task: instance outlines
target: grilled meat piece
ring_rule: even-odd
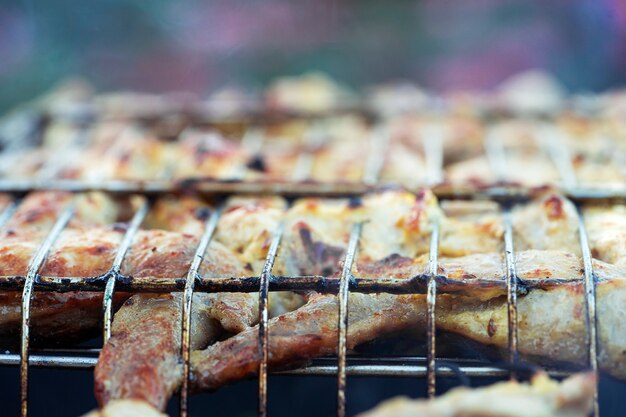
[[[501,237],[501,222],[482,213],[477,217],[464,215],[459,219],[447,219],[437,208],[435,199],[428,192],[415,197],[400,193],[387,193],[366,198],[360,208],[339,207],[334,203],[327,207],[322,204],[305,204],[294,207],[307,217],[298,223],[301,244],[296,235],[286,238],[287,259],[304,259],[303,269],[295,272],[316,273],[315,267],[320,264],[319,253],[339,253],[328,242],[346,242],[345,228],[340,232],[342,239],[325,239],[333,231],[324,229],[319,218],[333,212],[332,220],[341,219],[347,210],[353,210],[351,217],[371,221],[365,224],[354,274],[358,276],[386,276],[408,278],[426,270],[428,239],[433,222],[439,220],[441,224],[440,253],[444,255],[440,263],[440,271],[453,281],[459,279],[466,285],[460,295],[440,295],[437,307],[437,326],[501,348],[507,347],[507,320],[506,286],[495,278],[505,275],[501,253],[488,253],[501,246],[495,237]],[[514,217],[533,226],[515,228],[515,238],[522,248],[531,248],[516,253],[518,275],[537,287],[518,300],[520,353],[560,361],[584,363],[586,350],[585,308],[581,281],[565,283],[582,275],[582,261],[576,253],[556,249],[575,249],[578,244],[576,211],[572,204],[558,195],[548,194],[513,212]],[[335,352],[337,340],[337,302],[333,295],[311,296],[301,309],[273,318],[269,323],[270,341],[270,367],[279,368],[296,365],[304,359]],[[348,347],[352,347],[387,333],[425,323],[426,302],[423,295],[408,296],[351,294],[349,305]],[[626,370],[622,366],[626,335],[619,306],[626,294],[626,272],[622,267],[594,260],[594,271],[602,279],[597,288],[598,316],[608,316],[599,320],[600,366],[617,377],[626,378]],[[231,339],[209,346],[206,350],[192,353],[195,389],[213,388],[255,373],[258,366],[257,331],[251,329]],[[446,254],[458,255],[457,236],[473,236],[475,247],[467,246],[463,249],[474,254],[459,258],[450,258]],[[544,278],[560,278],[566,281],[559,285],[539,285]],[[302,228],[309,228],[316,237],[303,239]],[[593,249],[602,240],[597,236],[590,240]],[[483,280],[479,288],[471,284],[477,278]],[[390,252],[400,254],[381,258],[381,254]],[[493,282],[484,285],[485,279]],[[475,223],[478,217],[483,223]]]
[[[100,355],[95,371],[95,390],[98,403],[103,406],[115,399],[133,399],[145,401],[158,409],[163,410],[171,396],[180,385],[183,373],[180,358],[181,347],[182,293],[158,295],[136,295],[127,300],[120,310],[116,313],[110,340],[106,343]],[[257,304],[255,298],[240,294],[194,294],[192,307],[191,349],[199,349],[204,347],[224,330],[236,334],[253,324],[257,318]]]
[[[76,215],[54,244],[40,272],[44,276],[92,277],[107,273],[126,229],[115,222],[118,218],[117,205],[100,194],[88,194],[76,197]],[[139,230],[123,263],[121,272],[125,275],[139,277],[184,277],[190,267],[204,222],[211,209],[198,200],[190,201],[183,199],[180,211],[176,212],[169,201],[157,202],[144,223],[144,227],[179,228],[192,234],[153,229]],[[3,238],[0,247],[0,274],[6,276],[25,275],[33,255],[63,208],[71,201],[71,195],[66,193],[32,193],[24,200],[14,215],[2,229]],[[51,293],[35,290],[31,308],[31,332],[34,342],[44,339],[53,341],[93,335],[101,326],[102,314],[102,294],[85,292],[75,293]],[[0,297],[0,334],[3,344],[12,344],[19,331],[21,320],[21,292],[1,292]],[[209,276],[230,276],[235,271],[240,274],[244,267],[231,251],[216,241],[211,244],[200,272]],[[118,306],[131,295],[116,292],[113,305]]]
[[[528,357],[584,365],[587,358],[587,335],[583,284],[578,283],[564,283],[548,288],[532,290],[529,294],[518,299],[518,348],[520,353]],[[454,332],[488,345],[492,345],[503,349],[507,347],[507,304],[504,298],[495,298],[487,302],[474,301],[464,297],[457,298],[442,296],[437,304],[437,326],[441,329]],[[623,306],[626,301],[626,274],[623,270],[618,279],[600,281],[596,288],[598,335],[599,365],[602,370],[618,378],[626,379],[625,353],[626,349],[626,329],[624,325],[624,311]]]
[[[269,369],[278,369],[292,366],[310,358],[334,353],[337,346],[337,317],[338,307],[337,298],[332,295],[313,295],[303,307],[270,320],[269,327]],[[258,348],[258,327],[254,327],[224,341],[213,344],[205,350],[192,352],[192,385],[197,390],[215,389],[225,384],[249,377],[256,374],[261,358]],[[417,323],[425,321],[422,297],[416,296],[394,296],[386,294],[374,295],[351,294],[349,301],[349,321],[348,348],[352,347],[386,333],[404,329],[410,323]]]
[[[440,270],[458,290],[452,295],[439,296],[437,326],[501,348],[506,346],[506,287],[496,278],[503,275],[502,245],[503,225],[496,206],[479,202],[457,202],[439,206],[433,194],[426,191],[416,194],[393,191],[369,195],[361,200],[299,200],[284,213],[285,202],[274,199],[234,199],[228,203],[202,266],[202,276],[226,276],[258,274],[279,218],[285,217],[285,234],[275,269],[275,274],[338,276],[352,222],[365,222],[353,273],[357,276],[410,278],[426,270],[431,233],[436,222],[440,224]],[[520,353],[579,363],[584,361],[584,307],[581,282],[558,285],[541,285],[544,278],[581,278],[582,263],[578,253],[577,214],[570,201],[549,193],[513,211],[516,252],[518,276],[529,281],[530,293],[519,300],[520,330]],[[139,398],[160,409],[180,382],[180,370],[173,366],[155,364],[150,355],[163,355],[162,364],[175,363],[180,352],[180,298],[170,295],[137,295],[116,315],[112,337],[103,351],[95,378],[101,405],[113,399]],[[255,294],[226,294],[218,296],[195,295],[194,323],[205,332],[194,337],[194,348],[202,349],[222,330],[240,334],[191,354],[195,388],[212,388],[254,373],[258,367],[257,330],[252,327],[257,315]],[[185,276],[210,208],[200,200],[184,199],[178,204],[168,199],[157,201],[144,226],[180,230],[188,234],[163,230],[139,230],[124,263],[122,273],[135,276]],[[284,312],[270,322],[271,367],[291,367],[304,359],[334,352],[336,345],[337,304],[335,295],[306,294],[306,304],[299,308],[299,296],[288,295],[277,311]],[[42,272],[51,275],[90,275],[108,270],[123,230],[103,225],[116,220],[117,212],[107,218],[90,220],[80,215],[68,226],[51,252]],[[350,295],[348,345],[352,347],[387,333],[425,324],[425,298],[420,295]],[[598,313],[611,316],[599,328],[601,365],[622,378],[626,373],[620,364],[624,343],[621,339],[619,309],[622,298],[623,267],[618,265],[604,234],[612,231],[609,224],[604,232],[589,236],[594,253],[617,264],[594,261],[595,272],[602,280],[598,286]],[[57,196],[56,212],[41,211],[42,204],[24,205],[36,214],[18,212],[12,221],[22,221],[21,236],[10,223],[3,229],[7,235],[16,234],[11,250],[18,254],[12,267],[25,270],[32,248],[27,248],[33,236],[44,236],[66,199]],[[55,309],[66,314],[58,333],[72,333],[74,324],[68,322],[74,302],[95,322],[100,320],[101,296],[85,302],[76,294],[60,294],[65,300],[45,300],[51,304],[42,307],[42,315]],[[92,239],[98,239],[100,256],[84,256],[89,262],[75,262],[76,255],[93,249]],[[5,306],[18,309],[4,318],[19,323],[19,296]],[[540,333],[559,324],[561,331]],[[561,303],[562,311],[553,311],[554,303]],[[521,320],[533,321],[527,327]],[[146,318],[137,324],[136,317]],[[272,297],[273,304],[282,299]]]
[[[536,416],[565,417],[586,417],[592,412],[594,390],[596,377],[590,373],[573,375],[562,382],[551,380],[544,374],[535,374],[530,384],[513,381],[502,382],[486,387],[473,389],[465,388],[457,388],[436,399],[428,400],[414,400],[404,397],[400,397],[385,401],[370,411],[360,414],[359,417],[441,417],[481,417],[485,416],[498,417]]]
[[[525,355],[583,364],[586,358],[585,310],[581,282],[533,290],[518,300],[519,328],[519,352]],[[338,309],[337,297],[330,295],[315,295],[300,309],[274,318],[269,322],[270,350],[269,365],[275,369],[297,365],[303,360],[336,352]],[[424,295],[350,294],[349,306],[348,348],[396,331],[426,324],[426,301]],[[439,296],[436,321],[439,328],[455,332],[488,345],[507,348],[507,316],[506,287],[500,286],[491,290],[491,299],[487,301],[465,296]],[[234,337],[210,346],[203,351],[192,352],[193,381],[197,390],[212,389],[256,373],[260,358],[258,347],[258,328],[253,328]],[[618,378],[626,378],[623,353],[626,348],[626,331],[620,305],[626,301],[626,280],[604,280],[597,285],[597,297],[599,324],[600,367]],[[542,275],[561,276],[571,272],[570,268],[562,269],[552,266],[570,264],[569,258],[561,261],[558,253],[548,252],[540,259],[537,253],[533,254]],[[468,262],[462,275],[480,278],[482,274],[473,268],[475,262]]]
[[[98,193],[91,193],[75,197],[75,215],[51,252],[41,271],[43,275],[72,276],[96,276],[107,271],[112,261],[115,249],[121,239],[121,234],[101,225],[114,221],[117,216],[115,205],[108,197]],[[70,193],[42,192],[29,194],[22,202],[15,213],[1,229],[2,243],[0,247],[0,276],[26,275],[28,266],[38,247],[62,210],[73,199]],[[93,330],[98,328],[102,296],[98,294],[82,293],[49,293],[35,291],[31,306],[31,334],[35,342],[43,338],[52,340],[61,335],[67,335],[70,340],[75,336],[94,334]],[[21,320],[21,292],[0,292],[0,344],[12,344],[14,338],[19,332]]]
[[[586,224],[590,241],[592,242],[593,256],[611,263],[618,265],[626,266],[626,205],[622,204],[620,205],[616,204],[610,207],[587,207],[584,211]]]
[[[129,299],[115,315],[111,337],[102,350],[95,372],[95,391],[99,404],[104,407],[113,400],[132,399],[144,401],[157,409],[163,410],[171,396],[181,383],[183,374],[180,359],[181,345],[182,293],[160,295],[138,294]],[[207,251],[200,273],[206,277],[246,276],[246,266],[264,258],[271,232],[276,226],[278,214],[284,202],[274,199],[232,199],[227,205],[219,228]],[[194,294],[191,314],[192,320],[191,349],[202,349],[217,336],[225,331],[234,334],[241,332],[256,323],[258,316],[257,294],[224,293],[220,294]],[[203,230],[194,214],[202,207],[197,201],[186,201],[187,210],[177,211],[175,217],[167,215],[172,206],[169,200],[159,202],[159,210],[148,220],[163,227],[170,227],[173,221],[180,230],[195,230],[196,235]],[[191,253],[181,258],[189,263],[193,257]],[[132,249],[142,251],[142,240]],[[216,241],[223,237],[229,248]],[[153,274],[159,274],[159,265],[155,264]],[[186,272],[175,276],[183,276]]]

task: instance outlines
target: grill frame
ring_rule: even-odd
[[[378,179],[384,163],[384,151],[389,144],[388,135],[377,129],[372,136],[372,148],[361,183],[339,183],[291,182],[279,183],[202,179],[178,181],[167,179],[147,181],[109,181],[99,182],[42,178],[20,180],[0,179],[0,191],[17,194],[37,190],[61,190],[75,192],[98,190],[113,193],[143,194],[147,197],[143,205],[135,212],[109,271],[99,277],[45,277],[37,274],[50,248],[72,216],[71,205],[62,213],[32,261],[27,276],[0,276],[0,290],[23,291],[21,355],[0,354],[0,365],[20,365],[21,416],[28,414],[28,366],[93,367],[95,350],[78,350],[69,356],[50,350],[31,355],[29,348],[30,297],[33,291],[92,291],[103,292],[104,341],[110,336],[112,315],[111,300],[115,290],[134,292],[184,292],[181,350],[184,375],[180,398],[180,416],[186,416],[189,380],[189,355],[190,315],[194,291],[258,292],[260,318],[258,343],[262,358],[259,368],[259,416],[267,416],[267,365],[269,340],[267,299],[270,291],[311,289],[321,292],[339,294],[338,326],[338,352],[336,365],[322,364],[336,359],[316,360],[312,366],[281,373],[296,375],[337,375],[337,416],[345,417],[345,387],[347,375],[382,375],[426,377],[428,397],[436,396],[436,377],[454,375],[453,369],[437,366],[435,314],[437,295],[462,291],[463,285],[500,285],[507,290],[509,362],[513,371],[479,363],[467,363],[459,368],[469,376],[508,376],[514,379],[518,355],[517,296],[535,287],[558,285],[564,280],[554,278],[540,281],[526,282],[516,276],[510,212],[513,205],[533,194],[534,190],[506,183],[505,150],[489,139],[485,141],[486,155],[499,180],[496,184],[479,189],[440,183],[443,176],[442,141],[431,131],[429,140],[424,140],[428,182],[439,199],[485,197],[499,202],[504,220],[504,255],[506,262],[506,276],[504,280],[449,280],[438,273],[439,224],[433,225],[429,254],[429,272],[408,280],[389,278],[357,278],[350,271],[359,245],[362,223],[353,224],[340,278],[315,277],[281,277],[272,275],[272,269],[280,244],[285,225],[282,221],[274,233],[261,276],[206,278],[198,275],[198,270],[219,221],[221,208],[214,211],[208,220],[188,274],[183,278],[135,278],[123,276],[120,271],[124,257],[150,208],[152,197],[182,190],[213,194],[267,194],[289,196],[359,196],[385,187]],[[372,365],[359,363],[359,359],[347,355],[346,347],[348,298],[350,291],[368,293],[427,294],[427,357],[411,357],[417,365],[394,364]],[[595,304],[595,286],[598,280],[593,271],[590,252],[580,203],[608,199],[626,200],[626,190],[585,189],[578,186],[566,147],[550,144],[547,153],[561,176],[562,192],[577,203],[579,235],[584,268],[584,277],[570,282],[583,282],[585,295],[588,363],[590,369],[597,372],[597,324]],[[262,149],[263,137],[253,127],[243,139],[249,149]],[[302,179],[311,167],[310,155],[305,154],[298,162],[293,178]],[[5,222],[19,204],[14,201],[0,216],[0,221]],[[599,416],[597,386],[594,398],[594,415]],[[568,373],[554,369],[549,371],[552,375],[563,376]],[[390,358],[376,358],[380,363]]]

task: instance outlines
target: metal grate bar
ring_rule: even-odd
[[[597,279],[594,273],[593,268],[592,257],[589,245],[587,232],[581,208],[578,208],[579,236],[584,269],[584,289],[586,309],[586,322],[589,366],[596,375],[598,371],[597,332],[596,299],[596,285]],[[599,417],[598,387],[596,383],[594,394],[594,416]]]
[[[134,215],[129,224],[122,241],[121,242],[109,272],[107,273],[106,284],[103,296],[103,313],[104,317],[103,324],[103,338],[105,344],[110,337],[111,333],[112,317],[112,303],[116,280],[118,280],[122,264],[127,253],[139,228],[146,216],[151,206],[150,202],[146,200]]]
[[[427,176],[427,184],[431,186],[442,183],[444,178],[443,167],[443,127],[435,124],[430,124],[423,128],[423,140],[422,140],[426,162]]]
[[[359,293],[426,294],[430,274],[420,274],[408,279],[386,278],[353,278],[349,284],[350,291]],[[316,291],[322,293],[336,293],[340,285],[340,279],[334,277],[314,276],[274,276],[269,283],[269,291]],[[116,284],[116,288],[123,291],[139,293],[144,292],[161,293],[182,292],[185,282],[185,278],[135,277],[122,276]],[[104,276],[88,277],[60,277],[38,276],[38,290],[62,292],[75,291],[102,291],[106,284]],[[260,284],[259,275],[250,277],[213,277],[209,278],[197,277],[194,292],[257,292]],[[438,293],[457,294],[470,289],[480,288],[507,291],[507,283],[499,277],[464,279],[449,279],[443,276],[436,276]],[[545,278],[547,279],[518,280],[517,293],[522,295],[533,289],[548,289],[566,283],[572,283],[578,281],[565,278]],[[0,289],[16,291],[24,288],[25,276],[0,276]]]
[[[186,417],[188,412],[189,379],[190,373],[190,359],[191,317],[194,287],[204,255],[212,239],[222,213],[222,206],[218,206],[213,212],[205,224],[204,232],[199,242],[191,265],[186,277],[185,282],[182,309],[181,353],[183,360],[183,374],[182,385],[180,391],[180,417]]]
[[[0,214],[0,227],[3,227],[10,218],[12,217],[16,210],[19,204],[19,202],[15,201],[11,201],[7,206]]]
[[[543,125],[539,129],[535,139],[540,142],[540,146],[544,147],[557,170],[566,189],[574,189],[577,185],[577,180],[571,157],[568,149],[564,142],[563,134],[554,126]]]
[[[73,215],[74,204],[70,203],[62,212],[49,233],[38,249],[29,266],[27,275],[24,285],[22,296],[22,306],[21,341],[20,364],[20,372],[21,390],[20,394],[21,404],[21,413],[22,417],[26,417],[28,413],[28,365],[30,325],[30,307],[34,284],[39,271],[44,263],[51,248]]]
[[[430,239],[429,262],[429,275],[427,291],[427,393],[430,398],[434,398],[436,394],[436,309],[437,283],[435,278],[438,274],[438,263],[439,241],[440,224],[438,218],[434,223]]]
[[[517,309],[518,281],[516,273],[512,221],[510,207],[509,204],[502,206],[502,217],[504,229],[504,253],[506,268],[507,306],[508,330],[508,341],[509,361],[512,365],[511,378],[516,379],[515,369],[518,362],[518,326]],[[487,133],[484,139],[485,150],[488,161],[498,181],[506,181],[508,169],[504,144],[500,138],[496,137],[493,126]]]
[[[29,179],[0,179],[0,192],[19,193],[42,190],[52,190],[74,192],[101,191],[114,194],[125,194],[138,193],[150,195],[161,195],[171,193],[192,191],[204,194],[248,194],[259,195],[264,194],[288,196],[333,197],[342,196],[360,196],[367,192],[386,188],[385,184],[368,185],[360,183],[341,182],[337,183],[309,182],[297,182],[244,181],[240,179],[225,180],[189,178],[174,180],[105,180],[101,181],[62,179],[45,180]],[[521,186],[491,184],[491,186],[477,188],[469,185],[441,184],[431,188],[438,198],[472,198],[481,197],[505,200],[516,198],[529,198],[534,190]],[[575,201],[590,201],[602,199],[626,199],[626,188],[605,189],[577,187],[564,190],[564,195]]]
[[[346,400],[345,396],[346,384],[346,366],[347,344],[348,312],[349,286],[349,282],[354,278],[351,272],[362,230],[362,223],[356,223],[352,227],[341,274],[338,298],[339,304],[338,327],[338,354],[337,377],[338,382],[337,401],[337,417],[344,417],[346,412]]]
[[[312,171],[315,157],[315,153],[326,141],[325,133],[326,128],[325,124],[320,121],[315,121],[308,129],[304,136],[306,149],[299,153],[293,172],[292,179],[296,182],[300,182],[309,179]]]
[[[264,144],[265,137],[265,133],[263,129],[259,127],[250,127],[246,131],[241,139],[241,145],[243,149],[247,151],[250,155],[254,155],[261,152]]]
[[[497,181],[502,182],[507,180],[507,162],[505,148],[501,138],[497,137],[492,126],[491,126],[484,136],[485,155]]]
[[[508,206],[503,208],[504,238],[504,251],[506,267],[507,299],[508,321],[508,340],[509,360],[512,366],[511,376],[512,380],[516,378],[515,370],[518,362],[518,328],[517,307],[518,279],[516,274],[515,255],[514,251],[512,222],[510,208]]]
[[[366,358],[347,357],[346,376],[378,376],[407,377],[414,378],[427,376],[427,368],[423,365],[427,359],[423,357]],[[29,367],[57,368],[90,369],[95,367],[99,350],[92,351],[86,350],[84,355],[78,356],[74,355],[70,356],[52,352],[48,353],[33,353],[29,355]],[[283,371],[269,372],[274,375],[337,376],[336,358],[318,358],[312,360],[310,364],[301,368]],[[509,373],[508,369],[501,368],[482,361],[455,359],[455,363],[460,364],[459,370],[470,377],[506,377]],[[20,355],[1,353],[0,358],[0,366],[15,366],[20,364]],[[436,372],[438,377],[455,377],[456,373],[440,363]],[[564,377],[570,375],[574,371],[567,371],[556,369],[547,369],[548,374],[555,377]]]
[[[257,127],[249,127],[242,136],[240,144],[242,149],[245,150],[250,157],[254,157],[260,154],[262,151],[265,139],[264,129]],[[244,181],[247,167],[245,163],[237,167],[236,173],[234,175],[234,179]]]
[[[259,377],[258,394],[258,416],[265,417],[267,414],[267,381],[269,350],[268,305],[268,293],[269,283],[272,278],[272,271],[284,230],[284,224],[282,221],[274,232],[260,278],[259,283],[259,318],[258,345],[261,356],[261,360],[258,373]]]
[[[370,147],[363,177],[363,183],[367,185],[373,185],[377,184],[385,163],[388,149],[390,144],[390,133],[388,128],[383,126],[378,126],[372,129],[370,139]]]

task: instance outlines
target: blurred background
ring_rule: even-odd
[[[384,2],[373,0],[348,1],[326,0],[246,0],[193,0],[165,1],[119,0],[97,1],[61,0],[44,2],[5,0],[0,3],[0,112],[41,93],[67,77],[80,75],[102,90],[129,89],[152,91],[191,90],[203,95],[225,84],[259,88],[276,76],[298,74],[311,70],[321,70],[352,87],[394,79],[408,79],[434,90],[489,89],[511,75],[530,68],[543,68],[556,75],[568,89],[576,91],[596,91],[626,84],[626,3],[622,0],[468,0],[461,2],[449,0]]]
[[[556,76],[570,91],[598,91],[626,85],[626,0],[431,0],[427,1],[333,0],[210,0],[149,0],[82,0],[32,1],[0,0],[0,114],[42,93],[68,77],[83,77],[100,90],[130,89],[157,92],[188,89],[202,96],[229,84],[259,89],[278,76],[300,74],[313,70],[323,71],[352,88],[397,79],[411,80],[434,91],[491,89],[512,75],[533,68],[545,69]],[[33,416],[77,415],[95,406],[91,371],[75,371],[32,369]],[[274,415],[329,416],[334,406],[334,378],[308,379],[306,384],[295,384],[291,378],[270,377],[270,410]],[[424,393],[424,380],[389,380],[378,378],[353,379],[348,385],[351,412],[361,411],[392,395]],[[251,381],[192,399],[194,413],[209,409],[234,416],[255,416],[256,382]],[[0,401],[4,407],[0,414],[16,415],[18,408],[18,368],[0,368]],[[604,393],[603,415],[622,415],[624,384],[603,378],[600,391]],[[442,391],[457,382],[443,382]],[[474,385],[492,381],[477,380]]]

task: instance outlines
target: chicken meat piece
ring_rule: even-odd
[[[519,350],[522,355],[584,365],[586,358],[586,333],[582,282],[576,282],[532,290],[518,300]],[[337,336],[338,306],[336,295],[313,295],[301,309],[273,318],[269,323],[270,356],[269,361],[270,369],[281,369],[296,366],[308,359],[337,352]],[[424,295],[351,294],[349,300],[349,322],[347,344],[349,349],[387,334],[426,324],[426,301]],[[440,296],[437,305],[436,321],[438,328],[454,332],[486,344],[505,349],[508,345],[506,287],[501,286],[493,290],[492,299],[484,300],[466,296]],[[193,382],[197,390],[214,389],[236,380],[255,375],[261,358],[258,348],[258,329],[253,328],[234,337],[212,345],[202,351],[192,352]],[[626,331],[622,303],[626,302],[626,271],[621,270],[621,278],[601,281],[597,287],[597,299],[599,323],[600,368],[617,377],[626,378],[624,354],[626,347]],[[567,277],[571,267],[561,270],[553,265],[571,265],[570,259],[561,261],[556,253],[547,252],[539,265],[540,279],[546,275]],[[473,270],[474,262],[467,264],[462,275],[481,278],[480,271]],[[554,305],[560,306],[555,312]]]
[[[95,391],[100,406],[106,409],[111,401],[133,399],[145,402],[159,410],[165,409],[168,400],[182,382],[183,373],[181,359],[182,293],[161,295],[139,294],[129,299],[115,315],[111,336],[101,352],[95,372]],[[270,235],[276,227],[285,201],[278,199],[235,198],[228,201],[214,238],[207,251],[200,271],[201,276],[221,278],[245,276],[252,271],[251,264],[257,265],[260,260],[265,258]],[[194,294],[191,315],[192,320],[191,349],[202,349],[224,331],[236,335],[255,324],[258,318],[258,302],[256,294],[223,293],[219,294],[203,294]],[[191,240],[197,241],[198,235],[203,229],[194,213],[207,208],[197,201],[186,200],[182,210],[173,211],[177,216],[166,215],[172,207],[172,201],[162,201],[157,207],[161,209],[147,220],[162,227],[170,225],[171,220],[182,230],[197,230]],[[158,276],[160,265],[154,264],[153,276]],[[186,255],[181,258],[190,262],[194,255]],[[141,252],[144,242],[140,241],[137,246]]]
[[[584,210],[584,216],[587,231],[594,257],[617,265],[626,266],[626,205],[622,204],[616,204],[611,206],[604,206],[586,207]]]
[[[440,253],[457,254],[456,236],[471,233],[484,237],[484,226],[473,228],[477,219],[493,216],[493,209],[471,217],[458,205],[455,211],[463,213],[460,217],[449,219],[438,209],[435,198],[427,192],[415,196],[407,193],[391,192],[369,196],[359,205],[350,202],[325,204],[309,202],[294,206],[300,218],[291,237],[286,236],[287,258],[299,260],[295,272],[337,274],[347,241],[347,228],[323,227],[322,218],[332,213],[331,222],[343,223],[344,215],[366,221],[354,273],[358,276],[409,278],[426,270],[428,241],[434,220],[440,221],[443,229],[449,227],[440,242]],[[516,253],[518,275],[527,282],[528,294],[518,299],[520,353],[526,356],[583,364],[586,360],[585,308],[581,278],[583,264],[578,252],[567,251],[578,247],[578,236],[572,229],[576,224],[574,207],[560,196],[549,193],[514,212],[514,217],[523,222],[527,216],[532,220],[533,230],[517,229],[516,238],[525,249]],[[502,248],[496,237],[501,237],[501,226],[496,218],[487,223],[495,236],[488,244],[478,239],[474,247],[464,248],[472,254],[461,257],[442,257],[439,272],[466,285],[455,295],[440,295],[437,305],[437,326],[502,349],[507,347],[507,306],[502,253],[493,253],[494,248]],[[307,303],[299,309],[274,318],[269,323],[270,345],[270,367],[279,368],[294,366],[309,358],[336,352],[338,302],[333,295],[309,295]],[[351,294],[349,304],[348,348],[391,332],[425,324],[426,301],[424,295]],[[626,272],[623,267],[593,260],[594,271],[601,280],[597,287],[598,316],[607,316],[599,321],[600,367],[617,377],[626,378],[626,369],[622,366],[626,335],[621,305],[626,297]],[[260,360],[257,342],[258,332],[253,329],[192,354],[195,389],[214,389],[226,383],[255,374]],[[488,286],[472,287],[472,280],[491,281]],[[562,283],[542,284],[546,278],[559,278]]]

